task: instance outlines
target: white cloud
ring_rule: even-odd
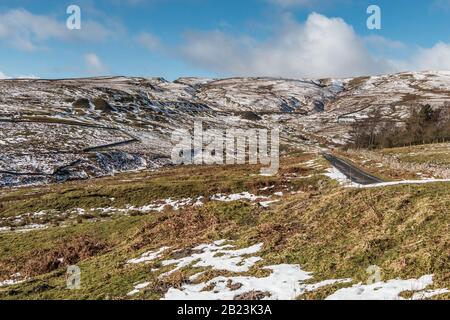
[[[117,26],[112,25],[107,27],[99,23],[91,21],[83,21],[81,30],[68,30],[64,21],[59,21],[52,17],[43,15],[36,15],[26,10],[20,9],[14,9],[0,14],[0,39],[6,40],[9,44],[19,49],[27,51],[33,51],[43,46],[44,41],[54,39],[63,40],[100,41],[113,36],[118,30]]]
[[[292,77],[297,78],[309,77],[313,78],[330,77],[346,77],[387,72],[393,69],[387,62],[374,59],[365,46],[362,38],[358,37],[352,27],[339,18],[329,18],[316,13],[311,13],[304,25],[291,20],[284,21],[284,27],[276,33],[274,37],[268,40],[262,41],[247,37],[234,37],[219,31],[214,31],[202,33],[189,33],[186,37],[186,43],[180,48],[185,59],[198,66],[229,75]]]
[[[4,73],[0,71],[0,79],[38,79],[40,78],[34,75],[27,75],[13,76],[9,76]]]
[[[19,79],[39,79],[41,78],[35,75],[29,74],[31,75],[20,75],[14,78]]]
[[[106,73],[108,69],[98,56],[94,53],[89,53],[84,56],[84,58],[87,70],[87,72],[91,75],[96,75],[94,76],[102,75]]]
[[[162,49],[163,47],[159,38],[152,34],[150,33],[144,32],[137,36],[136,40],[143,46],[150,51],[157,51]]]
[[[429,70],[450,70],[450,44],[440,42],[431,48],[420,48],[416,54],[413,57],[410,63],[411,67],[415,69],[420,71]]]
[[[366,45],[372,46],[375,47],[380,47],[386,49],[402,49],[406,48],[406,44],[400,41],[390,40],[378,35],[371,35],[364,38],[363,39]]]
[[[246,36],[235,36],[218,30],[206,32],[190,32],[186,34],[184,44],[179,48],[183,58],[195,66],[227,76],[267,76],[297,78],[319,78],[332,77],[337,78],[399,72],[399,71],[450,70],[450,44],[441,42],[430,48],[415,47],[399,41],[392,40],[376,35],[361,37],[356,34],[352,27],[340,18],[331,18],[315,13],[311,13],[304,24],[300,24],[288,18],[282,23],[283,27],[275,32],[270,39],[259,40]],[[394,57],[404,57],[400,59]]]
[[[0,71],[0,79],[9,79],[9,77],[7,75]]]

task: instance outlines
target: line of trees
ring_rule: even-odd
[[[450,104],[440,108],[433,108],[429,105],[424,105],[413,109],[408,119],[401,125],[395,122],[382,122],[380,115],[375,115],[371,121],[355,123],[352,128],[353,143],[349,147],[371,149],[397,147],[411,145],[423,144],[450,141]]]

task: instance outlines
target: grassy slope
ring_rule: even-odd
[[[411,163],[429,163],[437,165],[450,165],[450,143],[443,143],[441,144],[433,144],[416,146],[400,148],[395,148],[383,150],[381,153],[385,155],[392,155],[397,156],[400,161]]]
[[[32,232],[0,234],[0,281],[17,271],[32,276],[32,280],[22,284],[0,289],[0,299],[54,299],[126,299],[135,282],[150,281],[149,289],[134,298],[156,299],[161,297],[169,286],[177,286],[196,271],[188,268],[161,280],[156,278],[164,269],[153,275],[149,270],[153,265],[125,266],[124,261],[165,245],[177,249],[185,249],[194,245],[224,238],[236,240],[238,247],[263,242],[264,246],[261,256],[265,259],[259,264],[298,263],[306,270],[315,272],[316,280],[351,276],[356,281],[366,281],[366,267],[375,264],[382,268],[384,279],[417,277],[434,272],[436,287],[450,287],[450,220],[449,216],[450,188],[444,183],[416,186],[400,186],[372,189],[344,189],[320,174],[310,179],[291,178],[294,173],[305,176],[321,172],[320,168],[312,169],[303,163],[311,159],[312,155],[300,155],[283,159],[280,174],[273,178],[255,176],[258,168],[247,166],[219,167],[188,167],[171,169],[160,173],[135,173],[91,181],[52,186],[44,189],[28,188],[10,191],[0,196],[0,215],[12,215],[49,208],[69,209],[78,206],[86,208],[110,205],[109,198],[114,197],[116,206],[127,204],[142,205],[154,200],[171,196],[177,198],[245,191],[257,193],[260,187],[276,184],[270,193],[287,188],[300,194],[285,194],[283,201],[267,209],[243,201],[228,203],[207,202],[204,207],[131,216],[116,216],[94,221],[83,220],[66,222],[67,226]],[[55,267],[48,263],[61,255],[67,256],[82,269],[82,289],[70,291],[65,288],[65,264]],[[94,246],[79,256],[67,253],[79,249],[80,238],[83,243],[100,243],[101,251]],[[329,287],[300,298],[322,298],[337,288]],[[213,277],[218,272],[209,272],[202,279]],[[261,275],[258,267],[248,273]]]
[[[443,179],[443,174],[450,171],[450,143],[443,143],[441,144],[434,144],[376,150],[368,152],[364,150],[359,150],[337,151],[337,154],[352,162],[358,167],[362,167],[367,171],[382,178],[387,181],[393,180],[420,179],[424,176],[420,175],[424,173],[429,177],[435,176]]]

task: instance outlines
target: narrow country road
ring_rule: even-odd
[[[322,153],[323,157],[327,160],[337,169],[353,182],[359,184],[364,185],[368,185],[386,182],[372,175],[365,172],[346,161],[337,157],[327,153]]]

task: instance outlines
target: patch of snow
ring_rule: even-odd
[[[7,232],[11,230],[11,228],[9,227],[0,227],[0,233],[5,232]]]
[[[380,282],[365,285],[360,283],[348,288],[340,289],[325,299],[330,300],[403,300],[400,294],[406,291],[421,291],[433,283],[433,275],[426,275],[418,279],[400,280],[396,279],[385,282]],[[431,293],[439,294],[443,291],[435,291],[433,292],[430,291],[421,293],[430,298]],[[420,298],[419,293],[414,298]],[[445,290],[444,288],[439,290]]]
[[[190,256],[182,258],[162,261],[162,265],[165,266],[176,265],[175,268],[163,275],[167,275],[192,264],[193,267],[210,267],[216,270],[221,270],[233,272],[246,272],[257,262],[262,259],[259,257],[251,257],[245,258],[244,256],[253,254],[260,251],[263,244],[258,244],[242,249],[233,250],[234,246],[232,245],[223,245],[224,241],[223,239],[222,241],[209,244],[200,245],[194,248],[194,253]]]
[[[411,299],[414,300],[423,300],[434,297],[435,296],[443,294],[450,293],[450,290],[446,289],[439,289],[435,290],[426,290],[414,293]]]
[[[150,251],[142,254],[140,258],[131,259],[127,261],[128,264],[132,264],[147,263],[152,261],[160,257],[164,251],[168,250],[170,248],[165,246],[156,251]]]
[[[166,206],[170,206],[175,210],[179,210],[180,208],[188,205],[191,204],[192,200],[193,199],[189,198],[178,200],[173,200],[169,198],[162,201],[162,203],[156,203],[145,206],[138,208],[136,208],[132,206],[127,209],[132,210],[137,210],[146,213],[151,211],[155,211],[159,212],[163,211]]]
[[[204,204],[202,200],[205,198],[202,196],[200,196],[193,205],[193,206],[197,207],[199,206],[203,206],[203,204]]]
[[[47,229],[49,227],[48,225],[38,224],[30,224],[16,229],[16,232],[23,232],[23,233],[32,231],[37,230]]]
[[[450,182],[450,179],[433,179],[411,180],[407,180],[387,182],[378,183],[366,185],[359,184],[352,181],[335,167],[332,167],[327,169],[324,175],[338,182],[342,185],[346,187],[361,188],[371,188],[392,186],[399,185],[419,184],[423,184],[443,182]]]
[[[253,291],[268,293],[269,296],[265,297],[264,300],[287,300],[294,299],[301,294],[318,289],[318,288],[336,283],[348,282],[352,279],[329,280],[313,284],[305,284],[304,282],[312,278],[311,274],[302,270],[299,265],[293,265],[283,264],[264,267],[263,269],[272,271],[269,276],[260,278],[247,276],[229,277],[217,277],[204,283],[183,285],[181,289],[170,288],[162,300],[231,300],[235,297]],[[229,284],[240,286],[237,290],[232,290],[229,286]],[[204,291],[205,287],[214,287],[209,291]]]
[[[336,168],[335,167],[331,167],[331,168],[326,169],[326,173],[324,173],[325,176],[338,182],[342,185],[349,187],[358,187],[362,186],[362,185],[352,182],[351,180]]]
[[[421,180],[406,180],[400,181],[386,182],[374,184],[366,185],[358,185],[359,187],[364,188],[387,187],[386,186],[402,185],[417,184],[426,184],[433,183],[446,182],[450,182],[450,179],[425,179]]]
[[[273,200],[271,201],[267,201],[259,202],[259,203],[262,207],[266,208],[270,206],[270,204],[275,203],[280,201],[278,200]]]
[[[13,275],[12,274],[11,279],[3,280],[5,281],[0,281],[0,287],[4,287],[19,284],[25,282],[25,280],[21,279],[21,274],[19,273],[17,273]]]
[[[226,195],[220,194],[213,195],[211,198],[212,201],[218,201],[229,202],[243,200],[256,201],[262,199],[266,199],[266,197],[257,196],[249,193],[250,192],[241,192],[243,193]]]
[[[76,214],[79,215],[83,215],[85,214],[85,210],[81,208],[76,208],[72,211]]]
[[[143,283],[137,284],[132,291],[131,291],[126,295],[131,296],[138,294],[140,291],[141,290],[145,288],[150,285],[150,282],[145,282]]]
[[[46,215],[48,213],[44,210],[38,212],[35,212],[33,215],[33,217],[41,217]]]

